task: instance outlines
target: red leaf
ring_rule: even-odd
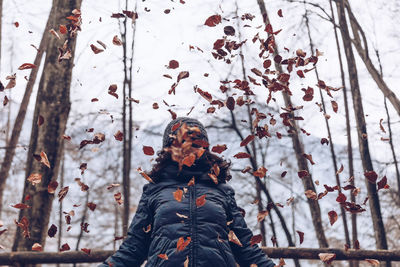
[[[303,178],[309,175],[309,174],[307,170],[302,170],[298,172],[298,174],[299,178]]]
[[[242,147],[247,145],[254,140],[255,136],[251,134],[252,135],[249,135],[243,140],[242,141],[240,144],[241,148]]]
[[[88,202],[87,205],[88,208],[92,211],[94,211],[96,209],[97,205],[96,204],[92,202]]]
[[[180,72],[177,78],[177,82],[179,82],[181,80],[189,77],[189,72],[187,71],[183,71],[181,72]]]
[[[185,241],[184,237],[180,237],[178,240],[177,245],[177,250],[178,252],[182,251],[188,246],[191,241],[191,237],[187,237],[187,240]]]
[[[29,63],[25,63],[21,65],[18,69],[19,70],[32,69],[38,67],[34,64]]]
[[[175,69],[179,67],[179,62],[175,60],[170,60],[169,63],[168,68],[173,69]]]
[[[182,190],[178,188],[174,193],[173,191],[173,195],[174,199],[178,201],[179,202],[183,201],[182,200],[183,195],[183,191]]]
[[[97,47],[93,44],[90,45],[90,46],[92,50],[94,53],[95,54],[97,54],[103,52],[104,50]]]
[[[299,77],[301,78],[305,78],[304,74],[302,70],[297,70],[297,72],[296,72]]]
[[[257,244],[261,242],[262,240],[262,236],[261,234],[257,234],[259,235],[252,236],[250,240],[250,246],[254,246],[252,245]]]
[[[226,150],[227,148],[226,144],[222,144],[224,145],[216,145],[212,147],[211,151],[219,154]]]
[[[30,208],[30,206],[23,203],[19,203],[12,206],[13,207],[19,209],[23,209]]]
[[[48,232],[48,236],[52,238],[53,237],[54,237],[57,232],[57,226],[53,224],[52,224],[49,229]]]
[[[223,47],[225,43],[225,39],[218,39],[214,42],[213,47],[213,49],[217,50],[222,48]]]
[[[238,238],[235,233],[231,230],[230,230],[228,234],[228,237],[229,241],[235,243],[237,245],[242,247],[243,246]]]
[[[387,189],[390,187],[387,184],[387,177],[385,176],[377,183],[378,187],[378,192],[381,189]]]
[[[150,146],[144,146],[143,144],[143,150],[144,154],[150,156],[154,155],[154,149]]]
[[[118,132],[114,134],[114,138],[118,141],[123,141],[123,138],[124,136],[122,132],[118,130]]]
[[[309,160],[312,165],[316,164],[315,163],[312,158],[312,155],[310,154],[303,154],[304,157],[308,160]]]
[[[196,206],[199,207],[203,206],[205,204],[206,200],[206,194],[205,194],[201,196],[196,199]]]
[[[337,197],[336,201],[340,203],[345,203],[347,199],[347,198],[343,193],[339,193],[338,197]]]
[[[59,30],[61,34],[65,34],[69,31],[67,31],[67,27],[64,25],[59,25]]]
[[[267,210],[263,211],[260,211],[257,216],[257,221],[260,222],[264,220],[267,215],[268,217],[269,211]]]
[[[82,251],[88,255],[90,255],[91,251],[91,249],[83,248],[81,248],[81,252]]]
[[[332,210],[333,211],[329,211],[328,214],[330,222],[331,226],[332,225],[337,221],[338,217],[337,213],[336,212]]]
[[[122,42],[117,35],[115,35],[112,40],[112,43],[117,46],[122,46]]]
[[[295,231],[298,233],[300,241],[300,244],[302,244],[304,240],[304,233],[300,231]]]
[[[68,244],[66,243],[62,245],[60,249],[60,252],[66,251],[70,250],[70,248]]]
[[[283,9],[279,9],[277,13],[279,17],[283,17],[282,10]]]
[[[168,256],[165,254],[159,254],[158,257],[164,260],[168,260]]]
[[[234,36],[235,34],[235,29],[231,26],[225,26],[224,29],[224,33],[227,35]]]
[[[234,157],[238,159],[246,158],[250,158],[251,156],[251,155],[245,152],[240,152],[234,155]]]
[[[54,180],[53,180],[49,183],[48,187],[48,191],[50,194],[54,194],[56,189],[58,186],[58,182]]]
[[[208,27],[213,27],[220,23],[222,19],[220,15],[215,15],[208,17],[204,24],[205,25],[210,26]]]
[[[38,243],[34,243],[32,246],[32,251],[42,251],[42,245]]]
[[[364,175],[368,180],[371,183],[375,184],[378,177],[378,176],[375,171],[366,171],[364,174]]]
[[[253,171],[253,175],[257,177],[262,178],[266,176],[267,169],[263,166],[259,167],[254,173]]]
[[[33,184],[31,185],[35,185],[40,183],[42,178],[42,174],[36,173],[34,173],[30,175],[27,180]]]

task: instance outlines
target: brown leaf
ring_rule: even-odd
[[[53,29],[50,29],[49,32],[58,39],[60,39],[60,37],[57,32]]]
[[[12,206],[13,207],[19,209],[23,209],[30,208],[30,206],[23,203],[19,203]]]
[[[92,202],[88,202],[87,205],[90,210],[93,211],[96,209],[97,205],[96,204]]]
[[[387,185],[387,177],[385,176],[377,183],[378,187],[378,192],[381,189],[388,189],[389,187],[389,185]]]
[[[57,226],[53,224],[52,224],[48,230],[48,236],[52,238],[53,237],[56,235],[57,231]]]
[[[168,68],[171,69],[175,69],[179,67],[179,62],[175,60],[170,60],[169,63]]]
[[[263,210],[265,211],[260,211],[257,216],[257,221],[260,222],[264,220],[267,215],[268,217],[269,211],[267,210]]]
[[[14,75],[10,75],[6,77],[6,80],[10,80],[9,81],[5,88],[3,89],[10,89],[15,87],[16,85],[16,74],[12,74]]]
[[[380,129],[383,133],[387,133],[386,132],[384,128],[382,123],[383,121],[383,119],[380,119],[379,126],[380,124]]]
[[[336,254],[332,253],[319,253],[318,255],[322,262],[323,261],[325,263],[329,264],[336,258]]]
[[[151,178],[152,177],[149,177],[145,172],[144,173],[140,167],[138,168],[137,169],[137,170],[142,176],[144,178],[151,183],[155,183],[154,182]]]
[[[32,246],[32,251],[42,251],[42,246],[38,243],[34,243]]]
[[[309,175],[309,174],[307,170],[302,170],[298,172],[298,174],[299,178],[303,178]]]
[[[173,192],[173,196],[176,201],[181,202],[182,200],[183,195],[183,191],[182,190],[178,188],[177,190]]]
[[[205,25],[210,26],[208,27],[213,27],[220,23],[222,19],[220,15],[213,15],[208,18],[207,19],[204,24]]]
[[[373,266],[380,266],[380,262],[378,260],[372,259],[365,259],[365,261],[369,263]]]
[[[31,185],[35,185],[40,183],[42,178],[42,174],[36,173],[34,173],[30,175],[27,180],[33,184]]]
[[[59,199],[59,202],[61,202],[67,194],[69,189],[69,186],[67,186],[65,187],[59,191],[58,195]]]
[[[224,29],[224,33],[227,35],[234,36],[235,34],[235,29],[231,26],[225,26]]]
[[[114,134],[114,138],[118,141],[123,141],[123,138],[124,136],[122,132],[118,130],[117,133]]]
[[[250,242],[250,246],[254,246],[252,245],[257,244],[261,242],[262,240],[262,235],[260,234],[256,235],[255,235],[251,237]]]
[[[187,185],[190,186],[194,185],[195,183],[195,179],[193,176],[190,181],[189,181]]]
[[[312,165],[316,164],[315,163],[312,158],[312,155],[310,154],[305,154],[304,152],[303,156],[308,160],[309,160]]]
[[[226,144],[222,144],[224,145],[216,145],[212,147],[211,151],[219,154],[226,150],[227,148]]]
[[[154,149],[150,146],[144,146],[143,144],[143,150],[144,154],[150,156],[154,155]]]
[[[48,159],[46,153],[42,151],[40,154],[41,159],[40,162],[42,163],[49,168],[50,168],[50,164]]]
[[[300,243],[301,244],[302,244],[304,240],[304,232],[299,231],[295,231],[298,233],[299,237],[300,241],[299,239]]]
[[[228,234],[228,239],[231,243],[232,242],[241,247],[243,246],[238,238],[235,233],[231,230],[230,230]]]
[[[32,69],[38,67],[34,64],[29,63],[25,63],[21,65],[18,69],[19,70]]]
[[[44,117],[39,114],[38,117],[37,122],[37,124],[40,128],[41,124],[42,126],[44,122]]]
[[[112,40],[112,43],[117,46],[122,46],[122,42],[117,35],[115,35]]]
[[[116,202],[120,205],[124,204],[123,203],[122,195],[121,192],[118,192],[114,194],[114,198]]]
[[[366,171],[364,174],[364,175],[370,183],[371,183],[375,184],[378,177],[378,176],[375,171]]]
[[[260,178],[264,178],[266,175],[267,169],[263,166],[259,167],[255,172],[254,170],[253,175]]]
[[[316,192],[315,192],[312,190],[306,190],[305,193],[306,197],[310,199],[316,200],[317,199],[317,195]]]
[[[283,9],[279,9],[277,13],[279,17],[283,17],[282,10]]]
[[[335,112],[336,114],[338,110],[338,106],[337,102],[332,100],[331,102],[334,113]]]
[[[193,165],[196,159],[196,158],[195,154],[192,153],[190,154],[183,159],[182,164],[187,166],[190,167]]]
[[[246,146],[251,142],[254,140],[255,136],[256,135],[250,134],[252,135],[248,135],[245,139],[243,139],[240,144],[241,147]]]
[[[245,152],[240,152],[234,155],[234,157],[238,159],[246,158],[250,158],[251,156],[251,155]]]
[[[91,249],[85,248],[81,248],[81,252],[82,251],[88,255],[90,255],[91,251]]]
[[[332,225],[337,221],[338,217],[337,213],[336,212],[332,210],[333,211],[329,211],[328,214],[330,222],[331,226]]]
[[[234,98],[230,96],[231,97],[228,97],[226,101],[226,105],[229,110],[234,110],[235,106],[235,100]]]
[[[196,206],[198,207],[202,207],[206,202],[206,194],[205,194],[201,196],[196,199]]]
[[[338,197],[336,199],[337,202],[341,203],[345,203],[347,199],[347,198],[343,193],[339,193]]]
[[[58,186],[58,182],[54,180],[52,180],[48,185],[48,193],[53,194],[54,194]]]
[[[97,47],[93,44],[90,45],[90,46],[92,50],[94,53],[94,54],[98,54],[104,51],[104,50]]]
[[[66,243],[62,245],[60,249],[60,252],[66,251],[70,250],[70,245],[69,247],[68,243]]]
[[[336,171],[336,175],[340,174],[344,169],[344,167],[342,163],[341,166],[337,172]]]
[[[61,34],[66,34],[68,31],[66,26],[64,25],[59,25],[59,30]]]
[[[189,72],[187,71],[183,71],[179,73],[177,78],[177,82],[179,82],[181,80],[189,77]]]

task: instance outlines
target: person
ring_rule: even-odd
[[[159,151],[156,161],[148,175],[153,183],[144,184],[142,195],[135,215],[129,228],[127,236],[118,250],[103,263],[99,267],[111,266],[116,267],[130,267],[141,266],[146,259],[146,266],[200,267],[207,266],[230,267],[243,266],[272,267],[276,265],[267,257],[257,244],[249,244],[253,234],[247,226],[241,209],[236,205],[234,189],[226,183],[231,177],[229,171],[230,163],[215,154],[210,152],[208,142],[208,135],[203,125],[197,120],[187,117],[179,117],[169,123],[165,129],[163,137],[163,149]]]

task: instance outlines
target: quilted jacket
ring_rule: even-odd
[[[128,231],[128,235],[118,250],[103,263],[99,267],[111,266],[116,267],[130,267],[141,266],[147,260],[146,266],[155,267],[162,266],[181,267],[185,266],[194,267],[235,267],[237,262],[242,267],[254,264],[258,267],[273,267],[274,263],[269,259],[257,245],[250,246],[250,240],[253,234],[246,224],[242,214],[236,203],[233,188],[224,182],[217,184],[213,183],[206,172],[189,168],[185,168],[179,173],[176,165],[168,165],[163,171],[160,181],[154,184],[146,184],[143,188],[143,192],[135,215]],[[242,246],[230,241],[228,235],[230,231],[234,232]],[[182,190],[183,195],[179,202],[174,194],[178,189]],[[183,238],[186,242],[178,251],[177,246],[178,240]],[[192,177],[195,177],[195,183],[189,186],[188,183]],[[205,197],[205,202],[200,201]]]

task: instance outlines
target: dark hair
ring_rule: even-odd
[[[200,158],[195,161],[195,165],[190,168],[195,168],[195,166],[201,166],[205,169],[210,170],[215,163],[219,167],[220,171],[218,178],[218,181],[221,182],[229,181],[232,177],[230,171],[231,162],[226,160],[215,154],[206,149],[204,153]],[[156,163],[153,166],[150,172],[147,173],[152,179],[156,184],[160,179],[160,174],[167,165],[174,164],[178,164],[172,160],[170,153],[162,149],[157,152],[158,157],[155,159]]]

